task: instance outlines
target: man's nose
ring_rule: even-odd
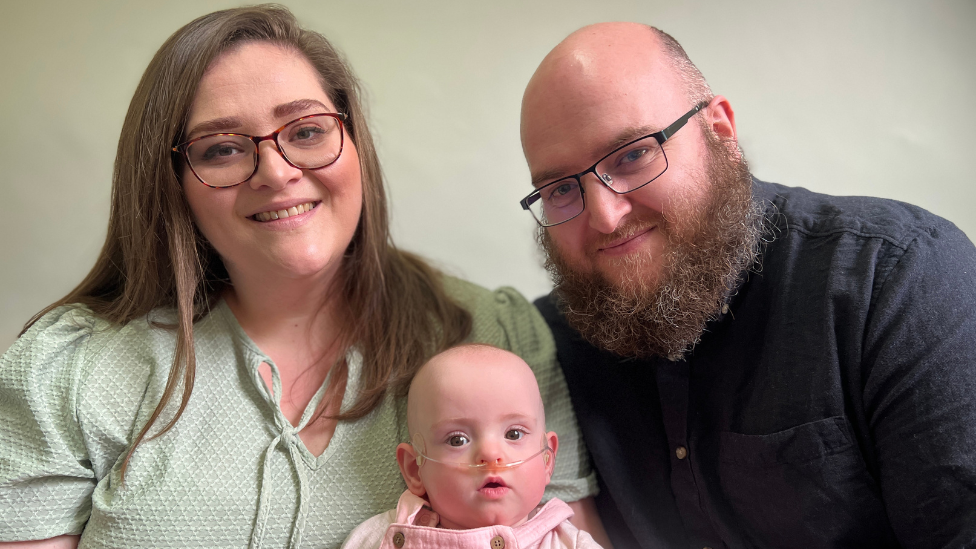
[[[610,234],[616,229],[620,222],[632,209],[628,196],[618,194],[608,188],[593,174],[588,174],[584,176],[581,184],[585,186],[585,209],[588,214],[588,223],[591,228],[605,234]]]
[[[302,170],[293,166],[286,160],[274,141],[269,139],[258,144],[258,169],[248,182],[255,189],[265,186],[280,190],[290,182],[299,180],[303,175]]]

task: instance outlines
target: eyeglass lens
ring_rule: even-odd
[[[593,169],[604,184],[618,194],[629,192],[645,185],[661,175],[667,168],[667,159],[661,146],[654,137],[650,136],[625,146],[615,151],[596,165]],[[549,184],[541,188],[537,199],[529,205],[530,211],[544,227],[564,222],[580,214],[585,208],[579,180],[575,177],[569,177]]]
[[[233,186],[246,180],[254,173],[257,160],[257,145],[249,136],[233,134],[217,134],[200,139],[190,144],[186,152],[190,166],[199,179],[208,185],[216,187]],[[332,163],[342,150],[342,131],[338,119],[327,115],[317,115],[294,121],[283,128],[276,137],[277,144],[285,159],[298,168],[318,168]]]

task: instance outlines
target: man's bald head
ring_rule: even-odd
[[[682,47],[673,37],[657,28],[637,23],[611,22],[586,26],[572,33],[552,50],[542,61],[527,86],[522,103],[523,146],[525,146],[526,117],[553,100],[553,93],[561,89],[569,90],[581,100],[600,98],[599,90],[606,87],[609,82],[637,85],[650,76],[661,88],[667,88],[670,94],[681,93],[688,104],[694,105],[712,98],[712,92],[704,78]]]

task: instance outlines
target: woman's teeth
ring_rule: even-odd
[[[274,211],[262,212],[254,215],[253,217],[256,221],[263,222],[286,218],[304,213],[313,209],[316,203],[308,202],[309,203],[300,204],[286,209]]]

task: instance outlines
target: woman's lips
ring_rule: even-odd
[[[321,202],[307,202],[284,209],[278,210],[271,210],[255,214],[249,217],[256,221],[264,223],[280,219],[284,219],[305,213],[317,206]]]

